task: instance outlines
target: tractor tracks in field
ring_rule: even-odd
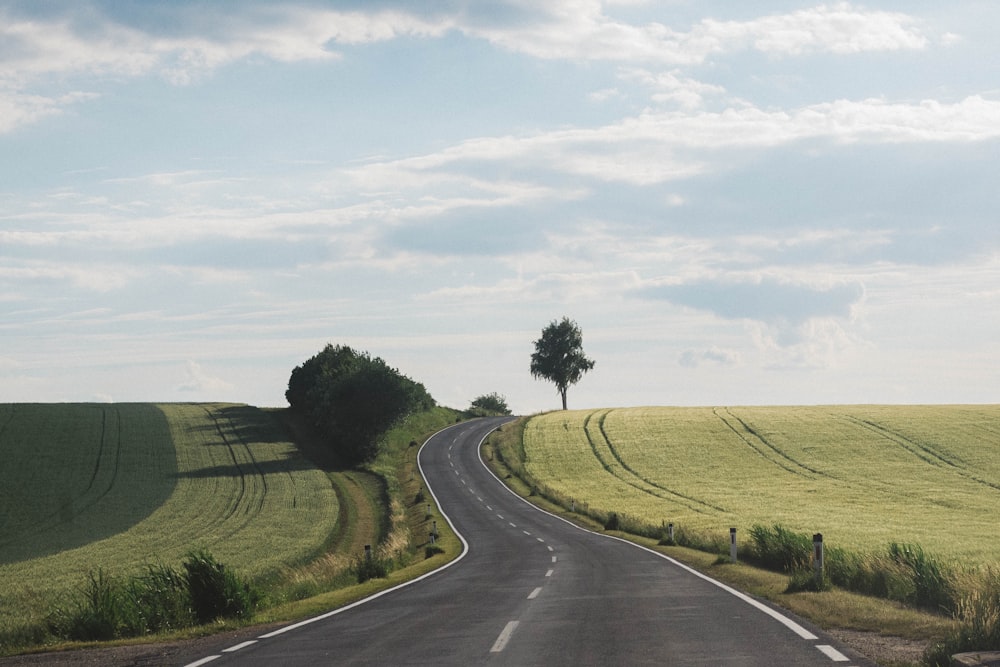
[[[777,466],[792,474],[812,479],[817,477],[838,478],[804,464],[794,458],[775,445],[743,419],[734,414],[729,408],[713,408],[713,414],[745,444],[757,454],[772,464]]]
[[[861,428],[868,430],[889,441],[929,465],[947,470],[970,481],[996,491],[1000,491],[1000,484],[980,477],[973,473],[959,457],[950,457],[931,444],[922,443],[898,431],[877,422],[848,415],[841,415],[845,420]]]
[[[646,478],[626,463],[614,446],[605,429],[604,423],[607,416],[613,410],[606,410],[589,413],[584,421],[584,431],[593,454],[607,471],[623,482],[645,494],[680,504],[697,513],[706,514],[727,513],[726,509],[673,490]],[[591,424],[596,414],[600,415],[597,419],[598,437],[593,434]]]
[[[219,414],[216,410],[202,406],[214,426],[217,435],[220,441],[227,449],[228,457],[232,464],[234,475],[238,480],[237,491],[222,518],[223,521],[228,521],[241,510],[248,520],[262,511],[268,489],[267,479],[248,442],[240,436],[231,419]]]

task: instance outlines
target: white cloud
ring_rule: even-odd
[[[232,390],[235,386],[224,379],[210,375],[203,370],[200,364],[188,359],[185,370],[186,378],[177,388],[178,391],[185,392],[192,392],[210,394],[216,394],[227,391]]]
[[[67,93],[56,97],[28,94],[16,91],[4,91],[0,86],[0,134],[7,133],[20,126],[37,122],[46,117],[59,114],[74,105],[96,98],[95,94],[79,92]]]
[[[837,54],[926,48],[928,40],[915,25],[915,21],[905,14],[856,8],[848,3],[827,5],[745,21],[719,21],[707,18],[684,33],[657,22],[635,25],[620,22],[605,14],[600,2],[565,0],[541,5],[546,10],[531,21],[483,26],[461,25],[460,30],[505,48],[539,58],[690,65],[704,62],[709,56],[751,48],[768,54],[795,55],[811,52],[827,52]]]
[[[348,174],[361,187],[375,191],[422,187],[438,182],[464,180],[458,174],[473,166],[503,162],[525,171],[542,168],[603,181],[646,185],[689,177],[708,171],[713,156],[705,152],[738,149],[767,149],[809,139],[827,139],[843,143],[966,142],[1000,139],[1000,102],[973,95],[951,104],[928,100],[919,103],[889,102],[881,99],[843,100],[806,106],[792,111],[774,111],[747,106],[716,112],[648,111],[638,116],[595,128],[562,129],[525,136],[482,137],[468,140],[436,153],[361,166]],[[728,160],[719,157],[718,166],[723,168]]]
[[[858,9],[845,1],[832,6],[824,5],[785,14],[768,16],[744,22],[705,20],[693,31],[711,43],[727,44],[729,49],[734,49],[733,45],[746,44],[757,50],[770,54],[793,55],[815,52],[828,52],[838,54],[850,54],[871,51],[915,50],[926,48],[928,40],[915,25],[914,19],[902,13]]]
[[[689,368],[695,368],[707,363],[722,366],[738,366],[741,362],[741,356],[739,352],[735,350],[721,348],[716,346],[712,346],[708,348],[695,350],[686,350],[682,352],[678,360],[679,365]]]

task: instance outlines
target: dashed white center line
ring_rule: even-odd
[[[553,555],[552,558],[551,562],[554,563],[558,562],[557,561],[557,556]]]
[[[546,573],[545,577],[551,577],[554,572],[554,569],[549,569]]]
[[[542,587],[537,587],[528,595],[527,599],[531,600],[537,598],[541,591],[542,591]]]
[[[542,538],[538,537],[536,537],[536,540],[541,543],[543,543],[546,541]]]
[[[504,520],[504,517],[500,514],[499,513],[496,515],[499,519]]]
[[[552,546],[551,546],[549,546],[547,547],[550,552],[555,550],[554,549]]]
[[[489,511],[493,511],[493,509],[490,505],[486,505],[486,509]]]
[[[836,662],[850,662],[849,658],[830,645],[816,645],[816,648],[833,661]]]
[[[530,532],[526,530],[522,530],[522,533],[526,535],[526,536],[530,536],[531,534]]]
[[[519,625],[519,621],[510,621],[505,627],[498,637],[491,649],[491,653],[497,653],[503,651],[517,627]]]
[[[515,528],[518,526],[512,522],[508,522],[510,526]]]

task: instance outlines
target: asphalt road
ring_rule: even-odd
[[[231,646],[189,665],[518,665],[683,665],[800,666],[873,665],[812,627],[685,568],[681,564],[625,542],[589,532],[539,510],[510,493],[480,462],[477,445],[503,420],[482,420],[452,426],[429,439],[418,457],[430,489],[444,513],[469,546],[464,556],[443,570],[365,602]]]

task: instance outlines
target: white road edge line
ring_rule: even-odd
[[[495,642],[490,651],[492,653],[498,653],[503,651],[510,639],[513,633],[519,625],[519,621],[509,621],[502,631]]]
[[[228,653],[235,652],[252,645],[258,643],[258,640],[249,640],[222,650],[223,653]]]
[[[745,594],[692,568],[681,562],[664,554],[621,538],[588,530],[564,518],[540,508],[518,495],[503,483],[488,467],[483,459],[479,457],[480,464],[509,494],[526,505],[538,511],[546,514],[569,525],[578,530],[609,539],[618,541],[633,547],[650,553],[671,563],[695,576],[720,588],[762,612],[783,625],[803,639],[813,641],[819,637],[788,617]]]
[[[849,662],[851,658],[849,658],[832,646],[828,645],[816,645],[816,648],[833,661],[836,662]]]
[[[221,655],[217,654],[215,655],[208,656],[199,660],[186,665],[186,667],[199,667],[215,660],[222,657]]]

